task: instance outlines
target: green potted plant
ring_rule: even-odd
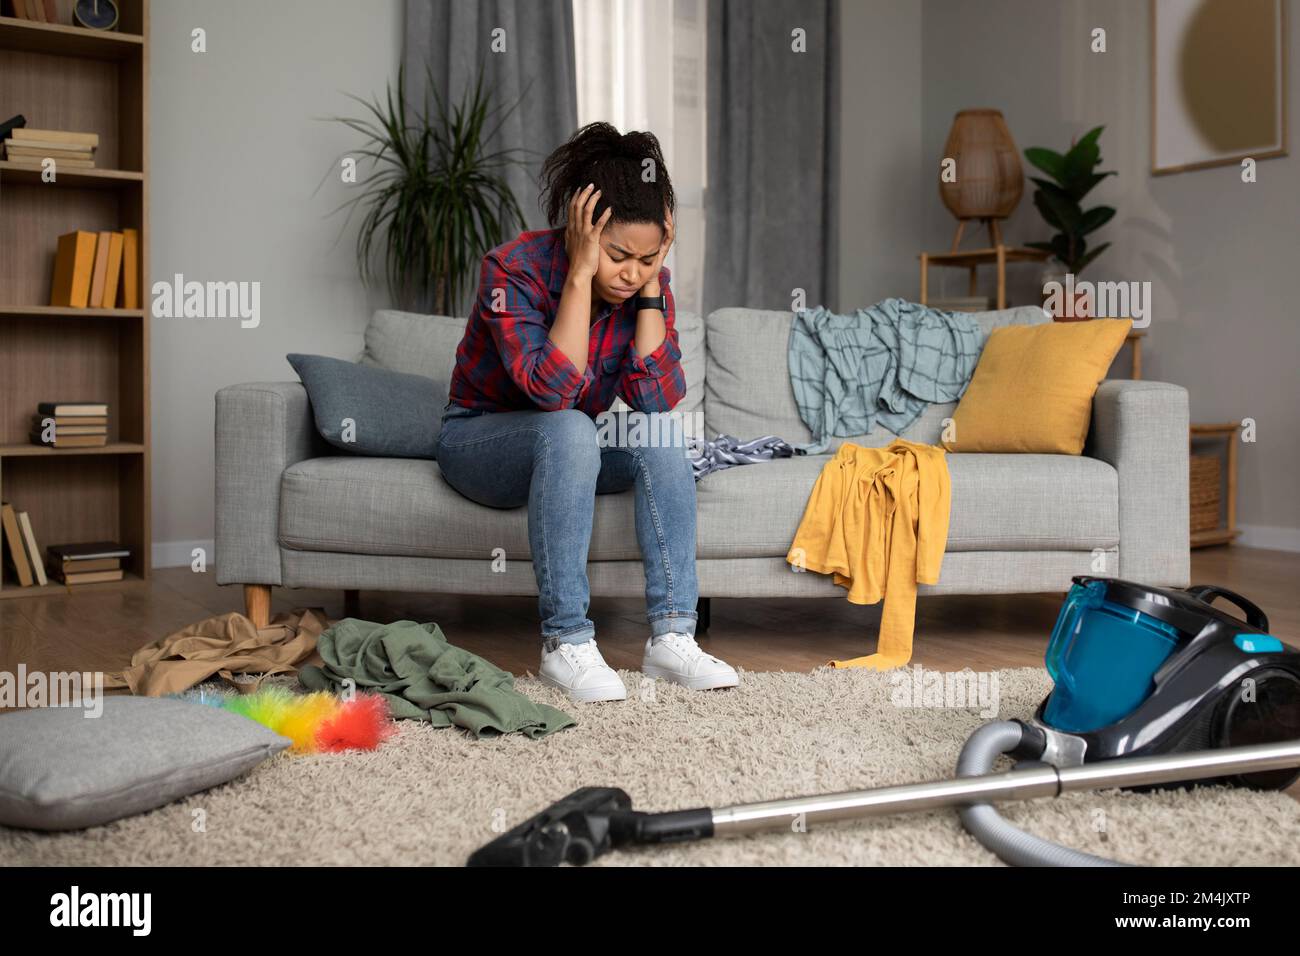
[[[365,118],[332,117],[366,137],[358,154],[371,160],[370,171],[363,175],[359,194],[333,211],[349,208],[348,223],[358,205],[366,209],[357,238],[357,258],[362,281],[368,286],[374,277],[373,253],[382,247],[388,292],[397,308],[450,315],[474,291],[483,254],[513,236],[515,226],[524,226],[524,217],[503,172],[524,150],[511,149],[488,152],[485,145],[518,101],[502,114],[491,131],[485,128],[501,108],[490,108],[481,66],[474,87],[465,91],[461,103],[449,111],[430,72],[427,87],[435,99],[435,114],[430,116],[428,92],[419,112],[408,109],[403,68],[399,68],[396,95],[389,85],[383,105],[352,96],[372,114]]]
[[[1080,273],[1109,246],[1109,242],[1090,247],[1086,237],[1107,223],[1117,211],[1111,206],[1097,206],[1084,210],[1081,204],[1085,196],[1107,176],[1115,175],[1114,171],[1096,171],[1101,161],[1098,139],[1104,127],[1098,126],[1076,141],[1064,155],[1046,148],[1034,147],[1024,150],[1026,159],[1050,178],[1031,177],[1037,188],[1033,196],[1034,204],[1049,226],[1058,231],[1048,242],[1027,242],[1029,247],[1049,252],[1061,269],[1044,272],[1044,283],[1057,280],[1065,289],[1073,286],[1065,278],[1068,273],[1076,282]],[[1078,308],[1082,293],[1075,292],[1075,302],[1066,302],[1064,312],[1057,319],[1088,318],[1086,306]]]

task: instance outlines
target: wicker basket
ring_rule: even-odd
[[[1190,455],[1190,529],[1191,533],[1213,530],[1219,527],[1221,522],[1221,473],[1222,461],[1218,455]]]

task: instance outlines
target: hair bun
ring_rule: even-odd
[[[589,124],[579,132],[578,136],[573,141],[594,147],[604,147],[610,151],[610,155],[617,155],[621,152],[621,148],[624,137],[613,125],[603,121],[599,121]]]
[[[589,183],[595,183],[603,191],[593,210],[593,217],[598,218],[608,206],[615,208],[613,222],[662,223],[665,209],[675,210],[675,199],[660,144],[651,131],[630,131],[625,134],[608,122],[596,121],[579,129],[544,161],[539,179],[539,203],[552,227],[566,222],[568,202]],[[655,174],[647,179],[643,173],[648,162],[654,164]]]

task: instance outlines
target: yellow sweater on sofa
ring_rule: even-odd
[[[813,489],[786,560],[794,566],[834,576],[834,583],[846,587],[849,602],[870,605],[884,599],[877,653],[829,664],[835,667],[867,667],[883,671],[906,664],[911,658],[918,583],[937,584],[948,533],[951,487],[944,449],[899,438],[885,448],[868,448],[846,442],[824,467]]]

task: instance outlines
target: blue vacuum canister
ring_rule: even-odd
[[[1077,576],[1058,616],[1046,653],[1046,666],[1055,686],[1025,728],[1046,739],[1026,743],[1031,750],[1040,742],[1058,766],[1124,757],[1162,754],[1300,739],[1300,654],[1270,634],[1266,614],[1246,598],[1222,587],[1200,586],[1184,590],[1159,588],[1113,578]],[[1300,771],[1288,769],[1243,777],[1232,782],[1264,789],[1287,787]],[[1222,598],[1244,614],[1244,619],[1211,604]]]

